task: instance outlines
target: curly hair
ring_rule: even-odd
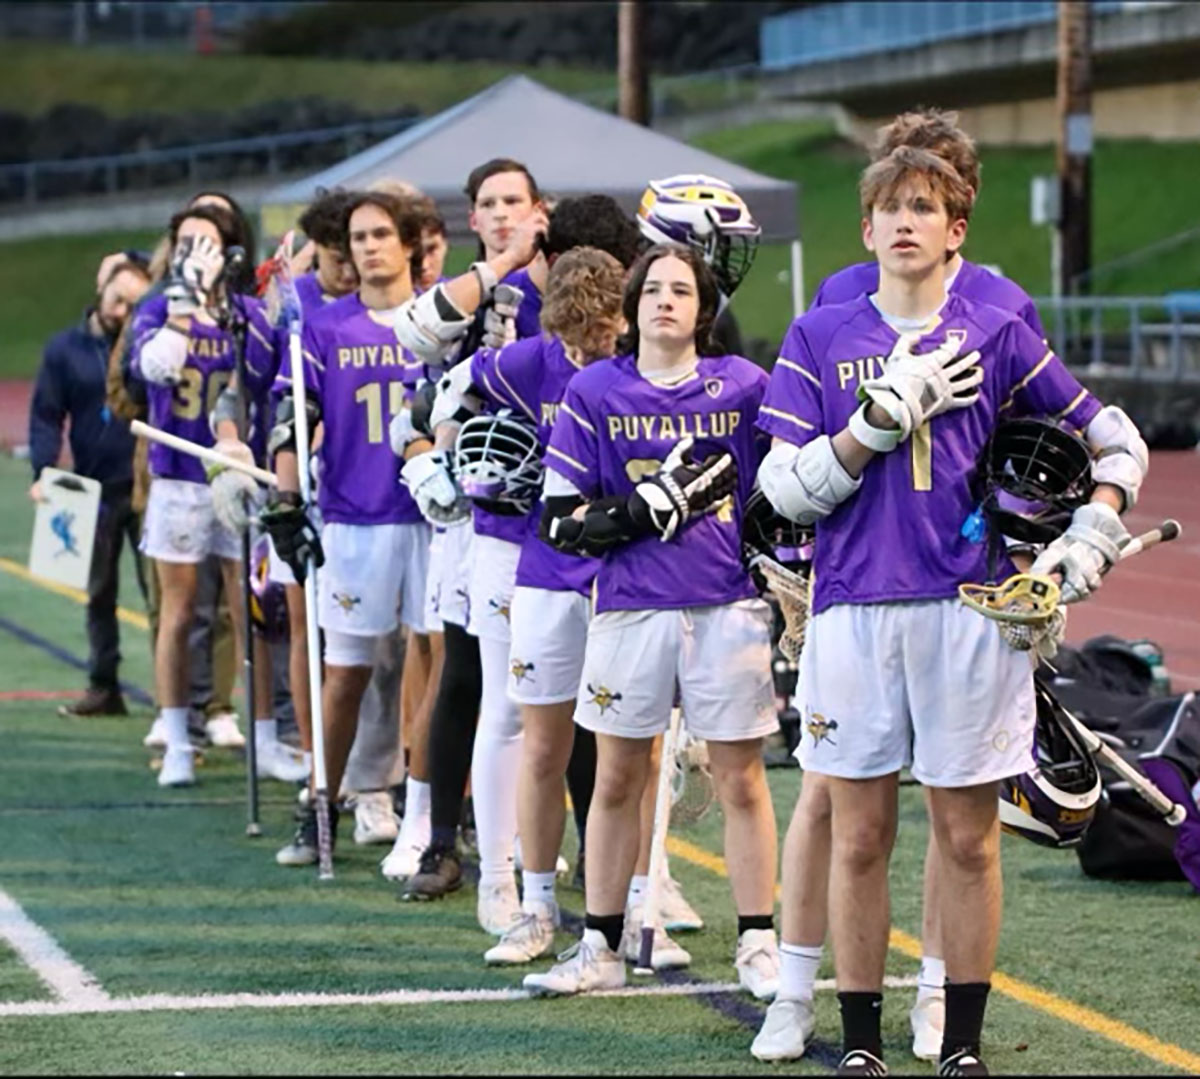
[[[882,160],[901,145],[930,151],[942,158],[956,170],[977,198],[981,187],[981,166],[974,140],[959,126],[956,112],[923,107],[899,114],[894,120],[878,129],[871,155],[871,162]]]
[[[568,348],[582,353],[585,363],[611,355],[614,341],[621,325],[622,291],[625,271],[617,259],[605,251],[584,246],[574,248],[559,257],[550,270],[541,312],[541,326],[545,332],[558,336]]]
[[[346,247],[345,227],[346,223],[345,210],[355,196],[354,192],[339,188],[328,190],[318,189],[317,196],[308,206],[298,220],[298,225],[308,239],[324,247],[341,250]]]
[[[560,255],[576,247],[587,246],[604,251],[611,255],[625,268],[630,267],[637,257],[641,246],[641,234],[633,218],[622,209],[615,199],[605,194],[589,194],[584,196],[563,198],[557,205],[550,216],[544,249],[547,256]]]
[[[623,298],[623,313],[628,327],[618,342],[618,354],[636,354],[639,349],[638,309],[647,276],[653,263],[664,257],[674,257],[685,263],[692,269],[697,284],[698,308],[694,337],[697,353],[701,355],[719,355],[719,349],[712,339],[712,331],[719,311],[720,294],[716,278],[699,249],[674,243],[653,244],[645,250],[632,267],[627,278]]]

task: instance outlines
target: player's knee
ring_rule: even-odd
[[[793,818],[803,826],[829,828],[832,817],[832,809],[828,785],[824,777],[819,773],[811,772],[804,776],[801,792]]]
[[[725,772],[718,777],[714,772],[714,778],[718,783],[722,804],[726,812],[749,813],[756,811],[769,800],[769,793],[767,789],[762,765],[760,760],[753,765]]]
[[[839,827],[834,838],[833,855],[853,872],[864,872],[874,868],[889,857],[894,837],[894,829],[889,822],[880,817],[865,815],[851,822],[845,822]]]
[[[605,766],[598,768],[593,792],[592,807],[608,810],[619,810],[641,801],[642,772],[626,764],[611,763]]]
[[[970,828],[952,822],[938,834],[938,854],[945,861],[951,862],[962,874],[981,875],[987,872],[998,857],[998,847],[991,829]]]

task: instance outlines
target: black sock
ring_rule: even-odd
[[[598,930],[603,934],[610,949],[615,952],[619,950],[620,943],[624,928],[624,914],[604,915],[594,915],[588,912],[585,917],[585,928]]]
[[[430,847],[436,847],[445,850],[455,850],[457,838],[457,829],[439,825],[431,827],[431,836]]]
[[[579,849],[583,852],[587,815],[590,807],[594,786],[596,767],[596,740],[592,731],[576,726],[572,751],[567,767],[566,779],[571,798],[573,814],[579,839]]]
[[[737,934],[739,938],[748,930],[773,930],[774,926],[772,913],[760,915],[738,915],[737,922]]]
[[[954,983],[947,981],[945,987],[946,1002],[945,1023],[941,1060],[965,1050],[978,1056],[980,1049],[981,1033],[990,986],[989,982],[971,983]]]
[[[481,694],[481,669],[477,639],[453,623],[444,623],[444,663],[430,724],[429,747],[429,767],[431,791],[431,824],[434,834],[456,834],[461,815],[465,786],[470,769]]]
[[[871,1053],[877,1058],[882,1058],[881,1025],[882,992],[837,992],[843,1027],[843,1053],[847,1054],[856,1050],[861,1050]]]

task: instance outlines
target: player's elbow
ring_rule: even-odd
[[[783,516],[800,524],[810,526],[831,513],[836,507],[837,503],[822,495],[818,487],[809,481],[802,466],[806,447],[800,448],[785,442],[779,442],[771,448],[759,468],[758,481],[764,495],[775,510]]]

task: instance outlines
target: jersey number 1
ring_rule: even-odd
[[[366,404],[367,420],[367,441],[371,444],[383,443],[385,436],[382,403],[383,384],[379,383],[369,383],[359,387],[354,396],[356,402]],[[393,381],[388,384],[388,403],[389,417],[395,416],[404,406],[405,384],[400,381]]]
[[[914,431],[910,439],[913,486],[914,490],[924,492],[932,490],[933,481],[932,472],[932,432],[930,423],[927,421]]]

